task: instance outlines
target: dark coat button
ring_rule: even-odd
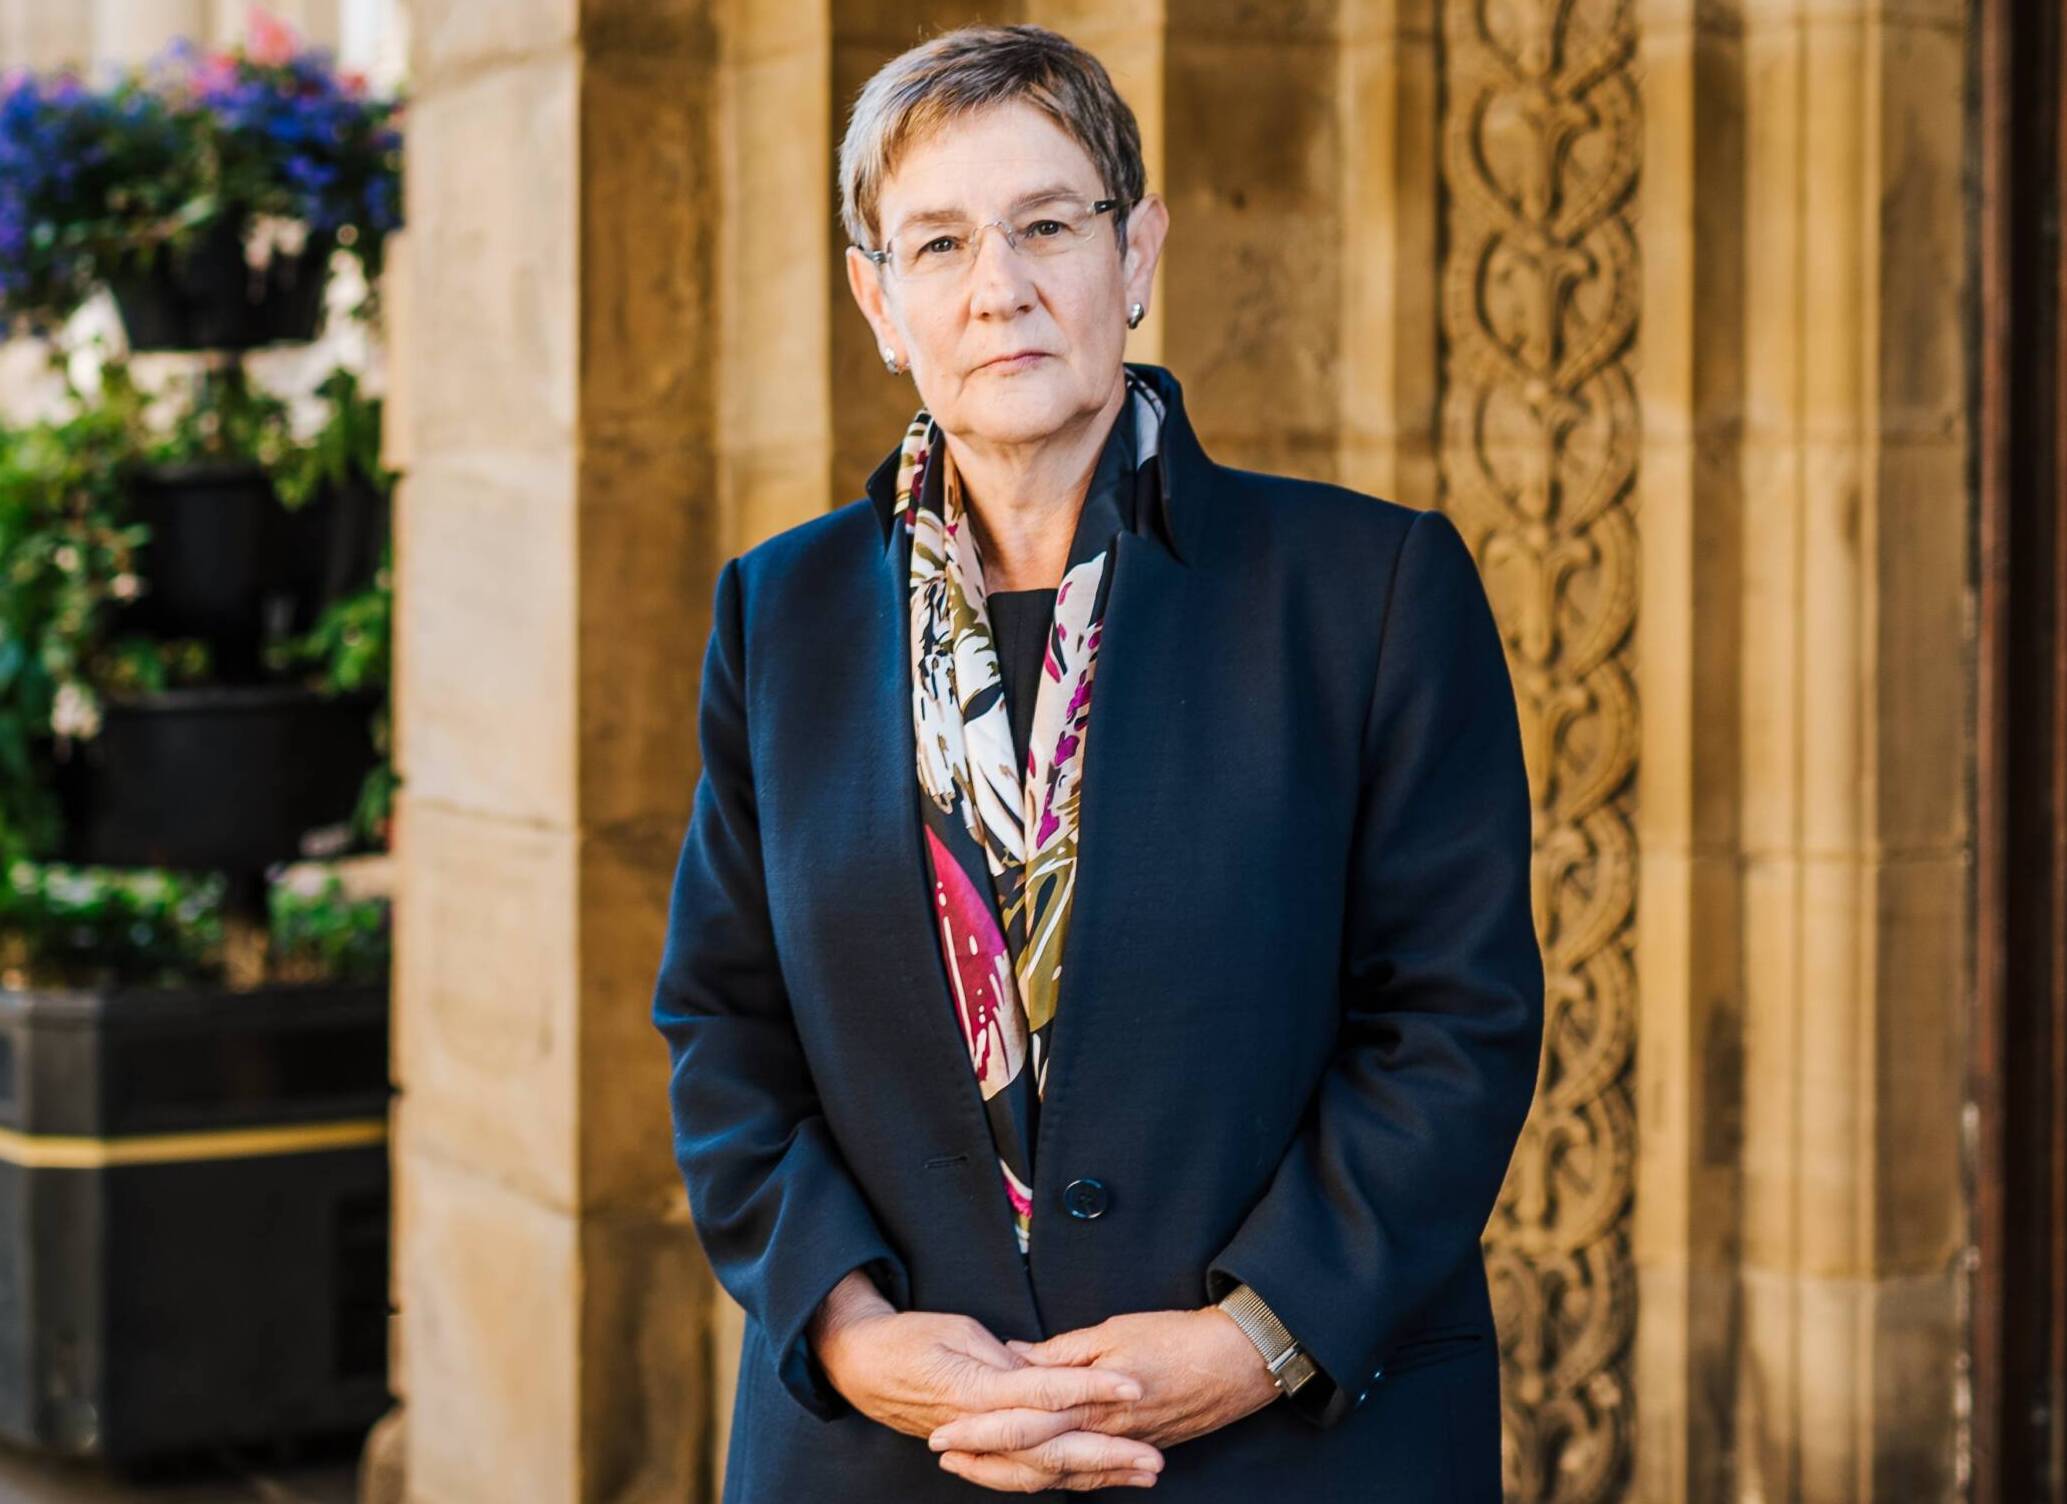
[[[1064,1205],[1073,1217],[1087,1220],[1103,1215],[1108,1203],[1108,1193],[1103,1183],[1094,1178],[1079,1178],[1068,1183],[1063,1192]]]

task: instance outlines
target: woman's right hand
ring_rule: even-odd
[[[1140,1398],[1140,1384],[1122,1372],[1087,1366],[1038,1365],[1012,1352],[980,1322],[961,1314],[896,1311],[863,1269],[851,1270],[826,1298],[810,1324],[807,1338],[832,1384],[864,1415],[908,1435],[927,1436],[944,1424],[967,1415],[1005,1408],[1065,1412],[1074,1407]],[[1072,1429],[1021,1453],[999,1454],[1020,1462],[1027,1492],[1050,1488],[1084,1490],[1125,1484],[1151,1485],[1162,1467],[1162,1452],[1146,1442],[1106,1432]]]

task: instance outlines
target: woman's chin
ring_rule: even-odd
[[[1076,406],[1060,388],[1061,383],[1033,378],[1033,373],[996,379],[979,372],[960,409],[967,431],[996,443],[1024,443],[1042,439],[1059,431],[1076,412]]]

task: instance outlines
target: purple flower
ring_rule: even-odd
[[[189,39],[177,39],[148,63],[96,88],[70,72],[42,78],[18,69],[0,75],[0,316],[33,309],[56,310],[81,295],[149,222],[210,200],[232,211],[300,216],[321,233],[352,223],[362,230],[355,249],[377,264],[379,237],[399,223],[399,100],[369,98],[362,77],[340,78],[328,49],[310,48],[264,56],[203,50]]]

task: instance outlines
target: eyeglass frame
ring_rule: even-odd
[[[995,226],[1003,229],[1009,249],[1017,253],[1019,236],[1005,218],[995,218],[971,226],[971,246],[982,230]],[[857,245],[856,249],[880,270],[888,266],[894,268],[891,261],[892,251],[888,246],[877,249],[871,249]],[[1088,211],[1088,218],[1093,218],[1115,207],[1122,207],[1122,201],[1116,198],[1093,200]],[[1116,216],[1115,224],[1121,223]],[[1131,209],[1131,204],[1123,206]]]

